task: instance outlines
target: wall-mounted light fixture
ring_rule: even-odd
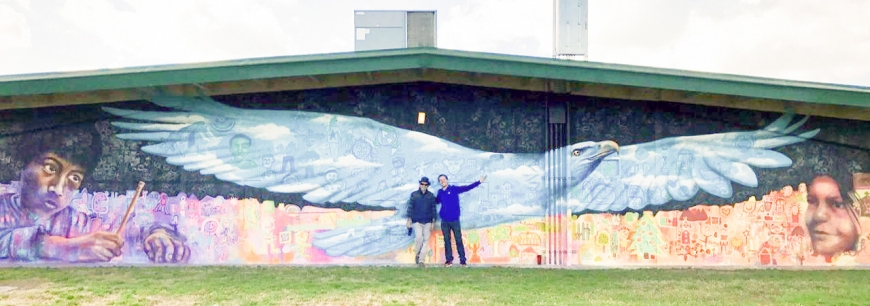
[[[418,112],[417,121],[418,124],[425,124],[426,122],[426,113],[424,112]]]

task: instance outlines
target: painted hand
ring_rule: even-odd
[[[43,256],[53,258],[63,258],[71,262],[106,262],[120,255],[123,244],[122,238],[118,235],[113,233],[101,231],[96,231],[83,236],[68,239],[63,237],[55,236],[50,236],[45,238],[44,252],[49,252]]]
[[[174,233],[164,229],[156,229],[144,240],[144,249],[150,261],[160,263],[186,263],[190,255],[190,250],[183,240]]]

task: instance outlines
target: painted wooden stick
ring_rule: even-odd
[[[123,232],[130,215],[134,207],[137,200],[140,196],[143,189],[144,189],[145,184],[142,180],[138,184],[136,192],[126,212],[121,224],[116,233],[116,234],[121,235]]]

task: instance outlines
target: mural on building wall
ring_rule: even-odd
[[[470,263],[530,264],[546,252],[548,235],[564,235],[570,242],[569,264],[730,264],[734,265],[867,264],[870,260],[866,244],[870,213],[870,178],[858,174],[846,181],[841,173],[806,166],[808,152],[784,149],[813,141],[825,128],[804,128],[811,119],[787,114],[758,127],[695,133],[691,130],[662,131],[665,120],[655,121],[653,134],[628,141],[594,134],[597,127],[573,123],[582,138],[566,147],[545,152],[533,142],[544,123],[523,117],[520,122],[487,121],[470,124],[520,135],[519,150],[499,150],[500,135],[488,132],[475,137],[496,145],[469,147],[459,128],[433,134],[411,130],[369,114],[285,108],[265,109],[236,107],[204,97],[154,96],[150,103],[100,106],[98,119],[61,124],[65,120],[19,120],[7,129],[30,131],[4,138],[0,144],[0,162],[17,173],[7,184],[0,184],[0,257],[11,262],[52,260],[72,262],[263,263],[358,263],[413,262],[412,237],[406,233],[406,200],[422,176],[448,175],[452,184],[470,183],[486,175],[485,184],[462,196],[461,219]],[[573,212],[566,228],[549,228],[543,217],[552,196],[546,187],[548,159],[566,159],[571,183],[563,204]],[[149,182],[124,229],[120,227],[138,180]],[[437,230],[430,241],[429,262],[443,261],[443,235]],[[868,158],[859,154],[859,159],[847,161],[851,173],[867,168]],[[586,123],[620,117],[601,113],[594,118],[578,117]],[[774,176],[791,183],[779,185],[765,176]],[[99,183],[87,183],[95,176],[102,178]],[[256,197],[243,196],[252,189]],[[379,99],[359,96],[362,101]],[[391,105],[385,98],[380,107]]]
[[[731,265],[802,265],[835,263],[841,265],[870,264],[870,252],[867,248],[868,234],[867,229],[870,224],[869,198],[866,190],[858,190],[864,197],[857,202],[840,201],[840,192],[830,177],[822,176],[809,185],[802,183],[794,188],[788,186],[765,195],[759,199],[753,198],[733,205],[719,206],[699,205],[683,211],[661,211],[657,213],[630,213],[625,215],[593,214],[578,216],[572,221],[573,240],[579,250],[574,263],[607,265],[628,262],[655,264],[690,265],[720,264]]]

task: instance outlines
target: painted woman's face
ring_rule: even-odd
[[[826,176],[814,178],[808,189],[807,198],[808,205],[805,219],[815,253],[825,256],[831,256],[852,249],[859,237],[857,221],[850,205],[843,198],[839,184],[831,178]]]

